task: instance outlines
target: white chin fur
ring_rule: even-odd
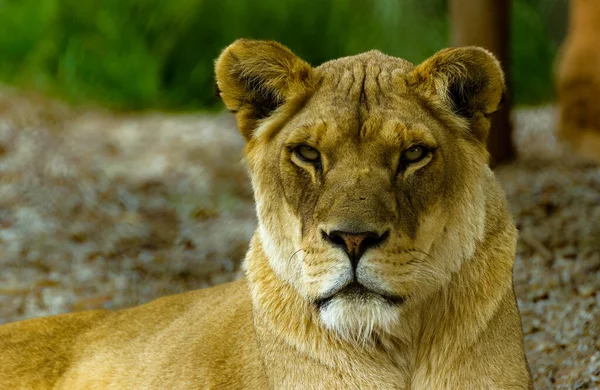
[[[373,297],[366,299],[354,299],[346,297],[335,297],[320,309],[320,317],[325,326],[344,340],[364,344],[369,342],[372,338],[373,333],[390,333],[395,325],[397,325],[400,319],[400,313],[398,307],[388,303],[383,298]]]

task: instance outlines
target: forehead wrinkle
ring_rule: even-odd
[[[328,129],[328,126],[326,122],[321,118],[321,122],[320,122],[315,126],[314,131],[315,142],[318,144],[321,144],[323,139],[327,133]]]
[[[378,64],[373,62],[369,62],[366,67],[365,71],[364,86],[363,91],[366,102],[363,102],[366,104],[367,108],[372,107],[376,107],[380,105],[380,98],[383,92],[380,82],[380,74],[384,72]]]
[[[392,85],[392,81],[391,72],[387,70],[384,69],[378,73],[376,81],[381,93],[385,96],[390,95],[392,94],[393,90]]]
[[[360,142],[377,135],[378,130],[381,126],[381,122],[377,116],[371,116],[366,119],[362,124],[360,128],[360,131],[358,135],[358,141]]]
[[[348,92],[346,98],[354,104],[358,104],[361,98],[363,90],[363,86],[365,75],[365,64],[361,62],[356,62],[352,64],[350,71],[352,73],[353,79],[352,83]]]
[[[348,98],[350,94],[355,81],[355,76],[351,69],[343,69],[343,71],[338,83],[335,88],[335,91],[339,93],[346,98]]]

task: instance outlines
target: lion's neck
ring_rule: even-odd
[[[324,327],[315,308],[305,300],[286,282],[276,276],[264,251],[258,233],[252,240],[245,265],[252,296],[257,334],[269,343],[276,345],[285,345],[296,353],[332,368],[347,367],[355,363],[359,366],[369,365],[386,366],[405,379],[416,373],[421,365],[443,365],[455,355],[459,356],[475,342],[493,315],[501,299],[511,288],[510,284],[500,286],[498,280],[511,280],[505,274],[512,272],[512,255],[511,250],[494,252],[495,241],[512,240],[510,228],[499,233],[490,234],[478,245],[472,258],[468,259],[447,285],[421,301],[409,303],[402,313],[402,320],[393,335],[373,335],[372,342],[358,345],[343,340]],[[489,260],[490,253],[499,256],[493,260]],[[432,357],[437,357],[438,362],[431,362]]]

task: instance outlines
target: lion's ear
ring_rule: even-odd
[[[216,61],[215,68],[218,92],[228,109],[236,114],[239,129],[246,138],[250,140],[259,120],[269,116],[288,99],[307,90],[311,82],[312,76],[312,68],[287,48],[276,42],[239,39],[226,48]]]
[[[438,52],[415,68],[412,75],[413,79],[426,94],[437,96],[441,101],[445,105],[456,114],[468,120],[471,128],[479,140],[485,141],[490,127],[488,116],[498,110],[500,104],[506,91],[504,76],[499,61],[488,51],[479,47],[447,48]]]

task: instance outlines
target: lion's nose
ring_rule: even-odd
[[[365,252],[365,251],[382,243],[389,236],[389,230],[382,234],[379,234],[375,232],[348,232],[336,230],[327,233],[322,230],[323,238],[331,244],[344,250],[350,259],[351,263],[355,270],[360,259]]]

